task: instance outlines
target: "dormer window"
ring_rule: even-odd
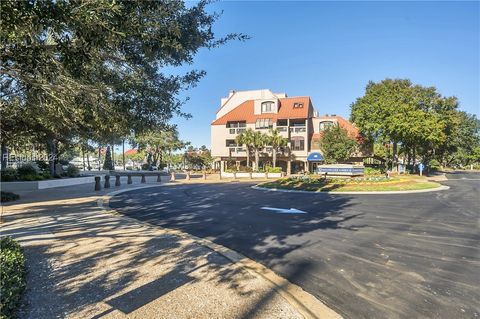
[[[265,102],[261,103],[261,113],[273,113],[274,111],[274,102],[268,101],[269,102]]]
[[[304,104],[302,103],[294,103],[294,106],[292,107],[297,108],[303,108]]]

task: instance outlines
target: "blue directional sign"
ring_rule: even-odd
[[[418,166],[418,167],[421,173],[423,171],[425,167],[423,163],[419,163]]]

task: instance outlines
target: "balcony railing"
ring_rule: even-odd
[[[229,134],[240,134],[245,132],[247,130],[244,128],[229,128]]]
[[[290,130],[290,132],[298,133],[302,133],[306,132],[306,127],[291,127]]]
[[[233,153],[241,153],[246,152],[246,149],[241,147],[235,147],[231,146],[230,148],[229,146],[229,150]]]
[[[287,127],[285,126],[281,127],[283,126],[277,126],[277,128],[276,128],[278,132],[285,132],[287,131]]]

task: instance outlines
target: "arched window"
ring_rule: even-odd
[[[335,123],[332,121],[321,121],[319,125],[319,129],[320,131],[324,131],[327,127],[333,126]]]
[[[262,102],[261,105],[261,113],[273,113],[274,111],[274,102],[270,101],[266,101],[268,102]]]

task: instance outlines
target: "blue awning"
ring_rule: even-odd
[[[307,157],[307,161],[313,162],[320,161],[324,161],[324,157],[319,153],[317,152],[316,152],[309,154],[309,156]]]

